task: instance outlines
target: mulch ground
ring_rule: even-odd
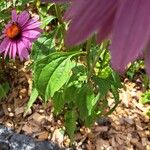
[[[13,129],[18,133],[27,134],[39,140],[50,140],[56,143],[61,147],[65,147],[66,149],[85,150],[150,150],[150,118],[144,114],[150,107],[149,105],[142,105],[139,101],[142,94],[142,84],[137,80],[138,84],[130,81],[127,79],[124,80],[124,88],[120,90],[120,96],[121,102],[117,108],[112,114],[105,118],[101,118],[89,129],[83,126],[79,128],[75,136],[75,141],[71,149],[70,146],[70,140],[65,133],[65,129],[63,125],[63,119],[61,116],[57,117],[54,117],[53,112],[53,107],[50,101],[46,106],[41,102],[40,98],[35,102],[33,106],[24,117],[24,111],[30,95],[32,86],[32,76],[30,70],[27,66],[28,66],[28,62],[25,62],[25,64],[13,64],[9,66],[9,70],[11,85],[11,89],[6,99],[0,102],[0,123],[5,125]],[[112,98],[113,97],[109,96],[108,100],[111,104]]]

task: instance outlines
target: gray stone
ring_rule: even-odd
[[[37,141],[30,137],[26,135],[21,134],[17,134],[12,131],[4,126],[2,125],[0,125],[0,150],[61,150],[57,145],[51,142],[47,141]]]
[[[21,134],[14,134],[9,141],[10,147],[12,150],[33,150],[35,147],[35,141],[31,138],[28,136]]]
[[[54,146],[55,148],[55,150],[60,150],[60,148],[52,143],[50,145],[48,141],[44,141],[42,142],[37,142],[35,145],[35,150],[53,150]]]
[[[0,150],[10,150],[9,143],[6,141],[0,141]]]

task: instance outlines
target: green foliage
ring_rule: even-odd
[[[31,54],[31,59],[33,59],[35,61],[39,60],[52,53],[53,52],[55,52],[55,43],[54,36],[54,32],[48,35],[44,34],[33,44],[33,46]]]
[[[150,109],[147,113],[147,114],[150,118]]]
[[[150,103],[150,91],[145,92],[147,93],[143,93],[142,98],[141,96],[141,101],[143,104]]]
[[[4,82],[6,83],[0,84],[0,99],[6,98],[7,96],[7,94],[10,88],[8,82]]]
[[[150,91],[146,91],[148,92],[143,93],[141,98],[141,102],[144,104],[149,104],[150,102]],[[146,114],[150,117],[150,110],[148,110]]]
[[[70,60],[72,57],[79,54],[80,52],[63,53],[55,52],[57,53],[53,53],[40,60],[36,62],[35,67],[35,85],[37,89],[41,95],[45,100],[48,100],[49,98],[54,96],[55,92],[59,90],[69,79],[71,75],[71,69],[75,66],[75,62]]]
[[[42,24],[41,28],[45,28],[52,20],[56,18],[57,17],[50,15],[52,16],[49,16],[42,18]]]
[[[55,93],[53,99],[54,112],[56,115],[60,114],[63,110],[65,103],[64,99],[63,98],[63,94],[60,90],[60,92]]]
[[[32,106],[33,104],[36,100],[38,96],[38,92],[35,87],[34,89],[33,87],[32,94],[31,92],[30,98],[26,107],[25,113],[23,114],[26,114]]]
[[[105,59],[102,58],[102,56],[98,56],[97,51],[95,54],[95,58],[89,57],[93,59],[90,66],[94,68],[89,68],[83,63],[79,61],[81,57],[86,57],[86,52],[75,51],[71,52],[54,52],[40,59],[35,63],[34,68],[34,80],[35,86],[39,94],[45,101],[52,100],[54,107],[54,114],[58,115],[63,113],[65,115],[65,119],[66,131],[73,140],[73,134],[76,129],[71,129],[76,127],[76,119],[88,126],[91,126],[99,115],[104,115],[109,114],[113,111],[120,101],[119,102],[119,97],[118,88],[121,88],[121,82],[118,74],[111,69],[108,63],[104,64]],[[114,106],[112,107],[108,106],[108,103],[106,99],[108,92],[111,92],[114,97]],[[109,68],[110,72],[102,75],[100,72],[106,69],[104,68]],[[101,45],[100,52],[105,51],[107,58],[108,62],[108,52],[106,48],[104,50]],[[98,63],[103,63],[98,65],[99,67],[101,64],[101,71],[97,66],[97,62]],[[99,62],[99,58],[101,57],[101,61]],[[75,114],[71,110],[75,110]],[[98,61],[95,63],[95,59]],[[106,113],[106,109],[108,110]]]
[[[135,61],[132,65],[131,63],[127,71],[127,75],[130,79],[134,79],[133,78],[136,73],[143,73],[139,70],[144,69],[144,61],[142,60],[137,60],[139,61]]]
[[[70,135],[71,141],[73,141],[74,135],[74,133],[76,129],[76,119],[77,119],[76,115],[77,115],[75,111],[67,111],[65,115],[65,125],[67,133]]]

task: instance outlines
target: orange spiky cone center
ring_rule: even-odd
[[[21,33],[21,29],[20,29],[19,25],[18,25],[14,23],[6,30],[6,33],[7,37],[11,38],[9,39],[14,39],[18,37]]]

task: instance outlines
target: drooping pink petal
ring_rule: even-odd
[[[143,4],[143,0],[127,0],[122,2],[122,5],[118,11],[118,12],[113,32],[111,50],[111,55],[112,59],[111,60],[113,68],[117,70],[118,71],[123,72],[128,63],[131,62],[136,59],[139,54],[144,48],[148,41],[150,36],[150,19],[149,14],[150,2],[149,0],[145,0]]]
[[[18,15],[17,14],[16,10],[13,10],[12,13],[12,22],[17,22]]]
[[[13,54],[13,47],[14,43],[12,41],[9,49],[9,58],[12,58]]]
[[[13,46],[12,49],[13,47],[12,58],[15,59],[17,51],[17,45],[16,41],[13,42]]]
[[[23,27],[28,21],[30,17],[30,14],[26,11],[24,11],[18,15],[18,22],[21,27]]]
[[[22,37],[22,41],[24,44],[24,46],[25,44],[28,50],[31,49],[32,43],[31,45],[31,40],[28,39],[24,37],[23,39]]]
[[[36,39],[40,36],[41,32],[40,33],[38,29],[36,30],[31,30],[22,32],[22,36],[28,38],[32,39]]]
[[[36,22],[32,24],[27,25],[29,24],[28,23],[24,26],[23,31],[30,30],[35,28],[40,27],[41,23],[40,22]]]
[[[66,43],[68,46],[72,46],[73,45],[78,44],[84,41],[92,34],[98,30],[102,26],[107,22],[111,15],[115,10],[117,6],[118,2],[118,0],[95,0],[94,3],[91,3],[91,0],[81,0],[81,1],[78,5],[80,8],[71,21],[68,32],[67,31]],[[83,3],[82,4],[82,5],[79,4]],[[73,14],[73,9],[72,12]],[[75,10],[76,12],[76,9]]]
[[[39,16],[36,16],[32,18],[28,20],[27,26],[28,25],[30,25],[37,22],[39,20]]]
[[[6,58],[6,54],[7,56],[9,49],[10,51],[11,44],[12,44],[10,40],[7,44],[6,49],[5,47],[4,58]]]
[[[4,50],[5,52],[5,50],[7,46],[10,41],[7,37],[5,38],[4,39],[0,45],[0,52],[1,54]]]
[[[29,58],[29,53],[27,49],[24,49],[21,54],[24,59],[28,60]]]
[[[21,61],[22,61],[24,57],[23,58],[22,53],[26,48],[26,47],[22,41],[23,40],[21,40],[17,42],[17,46],[18,52],[17,50],[18,54],[18,55]]]

